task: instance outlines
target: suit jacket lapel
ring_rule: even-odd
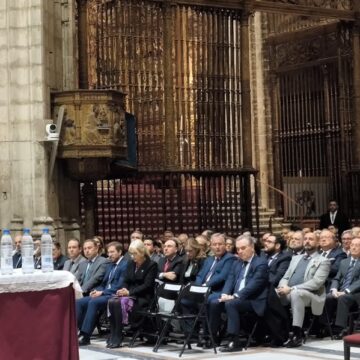
[[[320,254],[317,253],[316,255],[316,253],[312,255],[308,265],[305,272],[304,276],[304,280],[308,278],[307,277],[311,267],[312,267],[315,262],[315,261],[319,261],[320,263],[321,259],[317,259],[320,257]]]

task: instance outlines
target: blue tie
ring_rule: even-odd
[[[237,279],[235,286],[234,292],[238,291],[240,287],[240,286],[245,274],[246,267],[248,263],[249,262],[244,261],[243,263]]]
[[[206,284],[210,279],[214,273],[216,269],[216,265],[217,265],[219,259],[216,256],[211,267],[209,271],[206,276],[205,280]]]
[[[112,265],[112,268],[109,274],[109,277],[107,283],[107,288],[111,288],[111,283],[113,279],[114,275],[117,265],[116,263]]]
[[[344,278],[344,281],[342,285],[340,290],[343,291],[348,288],[349,288],[350,284],[351,286],[353,272],[355,263],[356,260],[352,259],[349,266]]]

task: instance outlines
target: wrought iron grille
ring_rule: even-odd
[[[167,228],[177,234],[184,232],[193,236],[200,233],[206,229],[211,229],[235,236],[246,229],[258,232],[258,221],[252,222],[252,213],[251,202],[256,203],[256,190],[251,195],[250,186],[250,181],[254,181],[255,173],[249,172],[228,174],[184,173],[139,173],[116,179],[97,181],[96,233],[103,236],[107,242],[116,240],[125,243],[129,241],[129,235],[135,229],[139,229],[149,236],[157,239]],[[257,215],[257,206],[253,210]]]
[[[278,129],[282,185],[285,191],[291,191],[291,197],[304,205],[303,211],[287,212],[286,217],[317,216],[326,210],[327,203],[331,197],[338,200],[345,209],[347,205],[347,195],[346,174],[351,168],[351,148],[352,74],[349,41],[350,36],[349,27],[338,25],[329,25],[328,30],[324,29],[324,34],[312,35],[308,32],[291,44],[279,41],[273,48],[274,53],[278,53],[274,61],[278,66],[277,70],[278,92],[272,96],[277,96],[279,107]],[[284,209],[291,209],[291,204],[285,204]],[[331,46],[325,46],[328,42]]]
[[[143,170],[165,169],[165,153],[169,151],[166,146],[171,145],[172,169],[195,170],[219,170],[240,168],[242,161],[241,147],[240,28],[240,11],[205,8],[181,5],[168,7],[161,2],[128,0],[90,0],[87,5],[89,54],[88,59],[88,78],[90,88],[114,88],[127,93],[127,110],[137,117],[139,151],[139,167]],[[170,123],[173,131],[169,136],[166,130]],[[167,68],[166,61],[171,57],[171,65]]]

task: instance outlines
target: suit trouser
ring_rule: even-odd
[[[218,299],[212,299],[209,305],[209,318],[210,328],[213,335],[217,335],[216,334],[220,328],[221,322],[221,314],[226,311],[227,317],[227,333],[233,335],[238,335],[240,332],[240,320],[241,314],[246,312],[253,311],[252,307],[249,300],[244,300],[236,299],[230,300],[226,302],[219,302]]]
[[[88,296],[81,299],[76,300],[76,308],[77,320],[78,328],[84,333],[90,336],[94,330],[98,316],[99,311],[102,311],[106,309],[108,300],[111,296],[103,296],[92,298]]]
[[[342,328],[346,328],[348,326],[348,322],[349,312],[353,310],[356,310],[360,304],[360,294],[358,293],[356,294],[346,294],[339,297],[337,306],[336,315],[335,325],[336,325]]]
[[[292,325],[298,327],[302,328],[304,320],[305,314],[305,308],[311,305],[311,302],[316,295],[306,290],[300,289],[293,289],[285,298],[283,297],[281,298],[283,305],[285,302],[285,305],[289,303],[291,304],[292,314],[293,319],[292,321]],[[313,314],[316,315],[321,315],[319,314]]]

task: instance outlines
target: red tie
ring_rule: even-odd
[[[167,272],[168,271],[170,267],[170,262],[168,258],[164,265],[163,272]]]

